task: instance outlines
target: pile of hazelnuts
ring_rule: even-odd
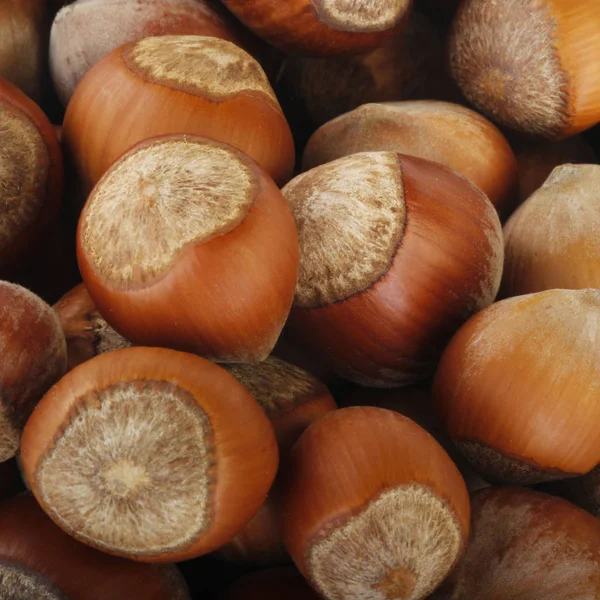
[[[422,600],[599,600],[600,594],[600,175],[595,127],[600,121],[600,2],[596,0],[281,0],[0,0],[0,599],[63,600]]]

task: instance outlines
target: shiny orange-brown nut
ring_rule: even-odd
[[[176,34],[181,35],[199,35],[221,38],[243,46],[235,33],[235,29],[217,4],[208,0],[146,0],[142,3],[137,0],[77,0],[60,11],[53,22],[50,40],[50,65],[54,86],[62,102],[66,106],[77,84],[89,69],[107,54],[123,44],[151,36]]]
[[[497,487],[477,492],[472,500],[471,535],[464,558],[445,584],[430,600],[489,600],[493,598],[518,598],[522,600],[591,600],[600,597],[600,522],[582,510],[562,499],[525,489]]]
[[[29,416],[37,403],[48,390],[65,372],[67,363],[66,342],[58,319],[52,308],[30,291],[23,287],[0,280],[0,462],[8,460],[16,455],[19,448],[21,432]]]
[[[44,237],[57,219],[63,188],[63,171],[62,156],[58,140],[52,126],[40,108],[22,92],[10,83],[0,78],[0,161],[2,166],[0,170],[0,272],[14,268],[25,258],[30,256],[44,241]]]
[[[540,188],[556,167],[567,164],[595,164],[597,160],[594,151],[582,136],[574,136],[557,142],[523,140],[515,141],[512,146],[516,156],[518,165],[518,200],[519,204],[523,203],[536,191]]]
[[[491,123],[474,111],[456,104],[445,102],[424,100],[373,104],[366,104],[325,124],[313,134],[306,147],[303,158],[303,168],[307,170],[341,157],[359,152],[374,151],[393,151],[430,160],[444,165],[468,178],[484,192],[501,214],[506,214],[514,201],[517,181],[517,162],[509,144],[500,131]]]
[[[443,354],[436,376],[433,391],[437,411],[451,438],[472,464],[487,480],[507,483],[530,484],[586,473],[600,463],[600,440],[597,435],[600,419],[600,290],[553,290],[507,299],[493,305],[472,318],[458,331]]]
[[[313,122],[320,125],[361,105],[367,103],[425,98],[453,99],[455,87],[444,71],[444,50],[436,28],[424,17],[417,13],[413,13],[406,27],[383,45],[366,54],[350,57],[327,59],[314,59],[302,57],[290,57],[285,61],[281,79],[294,100],[294,105]]]
[[[409,419],[395,412],[373,407],[356,407],[332,412],[308,428],[293,449],[282,505],[282,530],[285,543],[298,568],[322,597],[328,600],[340,598],[403,598],[417,600],[424,598],[438,586],[456,564],[466,545],[469,527],[469,500],[467,490],[459,472],[441,446],[424,430]]]
[[[558,139],[574,135],[600,122],[600,71],[597,67],[597,58],[600,53],[600,4],[595,0],[526,0],[465,0],[460,6],[452,27],[449,45],[450,68],[457,83],[468,100],[480,110],[502,125],[528,134],[551,139]]]
[[[86,195],[117,158],[138,142],[157,135],[180,133],[203,136],[233,145],[251,157],[281,185],[290,179],[294,164],[294,147],[290,129],[276,97],[262,68],[249,54],[231,42],[212,37],[194,36],[156,36],[123,45],[102,59],[90,69],[77,87],[68,106],[64,121],[63,138],[80,187],[80,194]]]
[[[78,285],[62,297],[54,306],[62,327],[67,343],[68,364],[66,369],[70,370],[80,364],[102,353],[131,346],[131,343],[117,333],[104,319],[99,313],[84,284]]]
[[[219,596],[219,600],[319,600],[319,596],[314,592],[298,572],[293,568],[282,567],[264,570],[249,574],[238,580]]]
[[[42,99],[43,76],[47,59],[47,33],[45,0],[12,0],[8,2],[0,2],[0,77],[7,79],[20,89],[29,97],[38,102]]]
[[[292,304],[298,269],[297,233],[293,217],[283,196],[271,179],[249,158],[234,147],[203,138],[183,136],[167,136],[142,142],[111,167],[92,192],[80,217],[77,241],[79,266],[90,296],[108,323],[125,338],[135,344],[170,347],[194,352],[220,362],[253,362],[265,359],[276,343]]]
[[[277,442],[268,418],[249,392],[222,368],[196,356],[167,349],[133,347],[103,354],[71,370],[41,401],[26,425],[22,442],[22,461],[26,478],[40,505],[59,526],[80,541],[111,554],[148,562],[175,562],[205,554],[230,541],[260,508],[275,477],[278,463]]]
[[[376,387],[392,387],[406,385],[430,376],[443,349],[452,335],[472,313],[490,304],[496,296],[501,277],[503,245],[498,215],[484,193],[463,177],[438,164],[392,152],[368,152],[348,156],[320,166],[297,177],[283,189],[298,224],[300,251],[300,275],[287,332],[324,360],[332,363],[336,373],[359,384]]]
[[[504,227],[505,247],[505,263],[501,292],[502,297],[515,296],[557,288],[570,289],[600,288],[600,211],[598,205],[600,182],[600,165],[565,165],[556,168],[547,180],[511,217]]]
[[[408,16],[412,4],[412,0],[327,0],[295,0],[291,2],[282,2],[278,0],[223,0],[224,4],[247,26],[266,41],[288,53],[321,57],[350,55],[364,53],[379,46],[400,28]]]
[[[395,411],[412,420],[433,436],[444,449],[459,469],[469,491],[472,492],[490,485],[478,475],[454,445],[435,414],[431,394],[431,382],[389,390],[384,390],[353,386],[344,392],[339,403],[342,407],[359,406],[374,406]]]
[[[278,441],[283,470],[285,471],[285,463],[293,445],[308,426],[330,412],[337,408],[335,401],[325,386],[310,374],[295,366],[273,357],[269,357],[263,363],[224,365],[224,367],[244,385],[263,408],[271,421]],[[278,487],[276,483],[261,509],[244,530],[237,535],[232,542],[220,549],[219,553],[228,560],[266,565],[286,562],[289,558],[279,532],[279,518]]]
[[[0,595],[3,599],[56,600],[190,600],[190,593],[179,571],[172,565],[146,565],[107,555],[82,544],[66,534],[45,514],[30,494],[25,494],[0,502]]]

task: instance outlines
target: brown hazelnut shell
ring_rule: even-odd
[[[262,46],[250,34],[244,31],[234,19],[214,0],[147,0],[142,4],[134,0],[80,0],[67,5],[56,17],[52,26],[50,41],[50,65],[54,84],[62,102],[66,106],[77,84],[88,70],[102,58],[121,45],[150,36],[175,34],[184,35],[203,35],[226,39],[244,48],[254,55]]]
[[[470,540],[464,558],[442,588],[431,596],[432,600],[486,600],[490,598],[518,598],[524,600],[547,598],[566,600],[579,600],[596,598],[600,593],[600,522],[565,500],[523,488],[497,487],[479,491],[472,498],[472,523]]]
[[[294,304],[286,328],[286,334],[317,356],[333,364],[335,373],[353,382],[370,387],[398,387],[426,379],[432,374],[442,351],[456,330],[474,313],[493,301],[500,283],[503,253],[500,223],[496,212],[485,195],[469,181],[443,166],[418,158],[397,154],[397,160],[401,166],[406,208],[406,224],[402,239],[385,275],[362,291],[340,301],[307,308]],[[318,168],[341,163],[346,157]]]
[[[63,162],[61,149],[52,125],[41,109],[20,90],[8,81],[0,78],[0,125],[4,118],[15,119],[23,123],[22,128],[18,125],[20,135],[27,135],[30,145],[28,154],[34,162],[25,164],[23,156],[13,157],[11,153],[11,143],[7,140],[3,152],[7,161],[18,160],[20,164],[14,165],[15,174],[24,177],[33,176],[31,188],[23,182],[9,180],[5,183],[6,189],[0,195],[11,192],[14,185],[23,186],[18,189],[23,195],[22,202],[32,201],[30,194],[34,195],[39,205],[26,224],[21,226],[18,232],[7,232],[12,240],[0,250],[0,270],[6,274],[18,268],[21,262],[31,256],[47,241],[46,237],[58,218],[63,192]],[[37,170],[34,174],[23,172],[23,168]],[[39,146],[34,155],[32,148],[34,143]],[[39,140],[34,141],[31,136],[39,135]],[[8,227],[12,219],[3,227]],[[33,131],[29,130],[33,126]]]
[[[444,49],[440,34],[429,20],[420,13],[413,12],[405,27],[380,46],[360,55],[325,59],[289,56],[284,62],[281,79],[283,85],[293,100],[293,108],[301,113],[312,123],[319,125],[367,103],[433,98],[460,102],[462,98],[445,70]]]
[[[275,477],[278,464],[278,452],[273,430],[265,414],[246,389],[222,368],[194,355],[158,348],[133,347],[103,354],[76,367],[48,392],[28,422],[22,438],[22,460],[25,476],[36,498],[47,514],[73,537],[111,554],[145,562],[175,562],[190,559],[212,551],[226,543],[236,535],[260,508]],[[200,521],[193,517],[200,530],[185,542],[164,551],[157,548],[158,541],[145,550],[138,536],[134,546],[125,536],[123,544],[136,550],[121,549],[104,535],[104,539],[92,538],[94,530],[88,514],[83,521],[68,501],[64,506],[48,504],[50,497],[62,498],[64,481],[48,481],[47,464],[56,457],[56,444],[74,424],[76,416],[91,409],[95,401],[102,407],[104,394],[118,386],[131,390],[131,412],[127,420],[139,418],[142,428],[146,419],[156,419],[151,414],[134,415],[136,403],[143,395],[136,386],[141,381],[156,387],[157,398],[162,398],[161,391],[165,385],[175,385],[182,402],[193,402],[201,408],[210,429],[200,442],[206,450],[205,467],[206,481],[202,484],[207,491],[207,511]],[[137,446],[130,460],[141,470],[151,469],[152,460],[167,461],[170,452],[180,461],[191,460],[191,456],[179,456],[153,424],[161,456],[143,455],[143,449],[153,446]],[[146,489],[148,504],[159,489],[170,495],[172,486],[187,486],[184,474],[166,490],[162,477],[169,475],[162,466],[149,475],[151,483]],[[129,479],[125,471],[117,488],[108,483],[94,491],[116,502],[124,492],[122,487]],[[109,473],[118,460],[113,458],[113,449],[98,458],[103,465],[100,472]],[[83,470],[75,474],[85,485],[92,485]],[[102,439],[87,436],[86,447],[94,443],[105,444]],[[132,443],[126,438],[116,438],[116,448]],[[153,540],[162,540],[164,534],[154,529]],[[171,420],[178,416],[164,413],[160,418]],[[184,421],[179,424],[181,435],[186,432]],[[71,450],[77,455],[82,449],[74,445]],[[72,515],[69,521],[61,517],[68,512]],[[122,531],[118,522],[114,531]],[[73,527],[73,519],[81,524]]]
[[[0,281],[0,343],[2,359],[0,365],[1,433],[0,460],[7,460],[15,456],[18,450],[20,434],[28,418],[36,405],[51,386],[59,380],[65,372],[67,363],[66,344],[58,318],[49,306],[33,293],[18,285]]]
[[[314,0],[295,0],[283,4],[275,0],[224,0],[225,6],[250,29],[272,45],[288,53],[319,57],[352,55],[366,52],[379,46],[401,28],[408,17],[412,4],[412,0],[406,0],[403,10],[392,25],[378,31],[361,31],[359,27],[350,27],[346,30],[340,26],[332,25],[324,15],[320,15]],[[352,11],[352,7],[345,7],[346,13]]]
[[[90,295],[99,311],[116,331],[134,344],[161,346],[194,352],[220,362],[251,362],[264,359],[274,346],[289,312],[297,278],[298,255],[296,226],[285,200],[275,184],[256,164],[234,148],[211,140],[186,136],[165,136],[140,143],[113,165],[104,178],[108,178],[127,158],[146,148],[172,140],[227,149],[247,163],[258,183],[251,209],[235,229],[201,244],[190,243],[179,251],[161,275],[142,285],[116,286],[111,280],[96,272],[89,258],[82,231],[89,204],[84,209],[80,218],[77,239],[77,254],[81,273]],[[90,197],[104,184],[102,179]]]
[[[503,126],[539,138],[562,139],[582,132],[600,122],[600,73],[595,63],[600,50],[600,5],[594,0],[581,0],[575,5],[569,0],[544,0],[532,3],[519,0],[465,0],[459,7],[450,32],[448,53],[451,73],[466,98],[479,110]]]
[[[448,454],[460,471],[470,493],[489,486],[473,469],[456,448],[436,415],[433,404],[431,392],[431,381],[420,384],[392,390],[375,389],[356,386],[352,386],[344,392],[339,402],[342,407],[359,406],[373,406],[397,412],[413,421],[432,435]]]
[[[53,307],[57,314],[64,332],[67,344],[68,362],[67,369],[69,370],[101,353],[130,346],[131,344],[110,327],[99,313],[84,284],[81,283],[64,295]]]
[[[247,365],[233,365],[225,366],[240,382],[246,386],[265,411],[273,426],[279,447],[281,465],[279,475],[262,507],[244,529],[228,544],[219,549],[218,554],[230,561],[260,565],[274,565],[289,562],[290,558],[281,539],[279,523],[280,517],[280,478],[287,472],[287,460],[295,442],[310,425],[337,408],[336,402],[324,385],[305,371],[270,356],[262,363]]]
[[[412,421],[392,411],[371,407],[345,408],[331,413],[307,429],[293,449],[283,496],[282,528],[285,543],[299,570],[320,594],[327,598],[336,598],[343,594],[356,596],[374,591],[394,597],[423,598],[436,587],[459,559],[468,536],[469,524],[469,500],[464,481],[448,456],[432,437]],[[443,545],[449,552],[441,557],[436,580],[428,580],[424,573],[418,572],[420,560],[415,546],[426,539],[426,522],[446,523],[437,530],[437,543],[451,530],[453,542]],[[398,491],[406,496],[401,508],[382,513],[378,510]],[[441,501],[439,512],[430,504],[413,504],[412,499],[423,491],[430,500],[434,497]],[[413,514],[422,516],[416,529],[411,528]],[[351,572],[355,574],[351,579],[339,578]],[[328,547],[333,554],[323,553]],[[334,560],[336,546],[339,553]]]
[[[555,168],[543,185],[528,198],[513,214],[504,226],[505,250],[505,261],[500,297],[509,297],[553,289],[580,289],[600,287],[600,269],[597,264],[600,253],[600,211],[598,207],[598,187],[600,183],[600,165],[575,165],[567,164]]]
[[[58,528],[42,510],[30,494],[25,494],[0,502],[0,564],[10,563],[23,566],[55,584],[68,600],[190,600],[189,591],[180,573],[171,565],[144,565],[105,554],[81,544]],[[0,594],[9,592],[1,584]],[[28,593],[24,588],[20,593]]]
[[[47,46],[47,18],[45,0],[13,0],[9,2],[3,2],[0,6],[0,77],[8,80],[21,90],[29,97],[38,102],[42,99]]]
[[[520,296],[498,302],[472,317],[454,336],[443,354],[436,373],[433,390],[436,411],[450,436],[472,465],[487,481],[525,485],[586,474],[600,462],[600,445],[597,434],[600,412],[597,365],[598,345],[597,329],[600,325],[600,290],[582,290],[552,290]]]
[[[139,142],[152,137],[169,134],[185,134],[203,136],[233,145],[251,157],[281,185],[292,176],[295,151],[289,126],[276,100],[262,92],[250,91],[227,93],[217,99],[204,96],[185,83],[178,82],[166,84],[148,81],[139,71],[133,72],[126,59],[137,45],[146,42],[142,40],[123,45],[102,59],[90,69],[77,87],[67,108],[63,130],[63,139],[80,189],[77,193],[80,204],[99,179],[123,153]],[[157,36],[156,40],[181,39],[214,40],[213,46],[221,49],[222,40],[198,36]],[[231,43],[227,51],[238,48]]]
[[[366,104],[325,124],[312,135],[305,149],[303,157],[303,169],[308,170],[319,165],[356,152],[379,151],[393,151],[437,162],[463,175],[483,191],[502,216],[507,216],[514,204],[517,179],[517,162],[509,144],[500,131],[489,121],[474,111],[454,103],[429,100]]]

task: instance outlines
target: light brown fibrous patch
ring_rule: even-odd
[[[509,127],[548,137],[555,137],[563,130],[569,119],[568,108],[569,79],[557,51],[556,24],[545,1],[533,0],[472,0],[465,3],[456,19],[450,41],[450,62],[452,71],[463,92],[470,101],[497,121]]]
[[[16,237],[35,221],[42,207],[45,197],[45,184],[48,173],[49,161],[45,144],[36,126],[25,114],[10,106],[0,103],[0,250],[7,248]]]
[[[125,50],[123,57],[130,69],[149,81],[181,90],[219,102],[244,92],[255,92],[263,94],[269,98],[272,103],[279,106],[276,96],[263,69],[255,59],[233,43],[213,37],[195,36],[156,36],[142,39]]]
[[[461,528],[452,510],[428,488],[418,485],[404,485],[385,491],[357,514],[351,517],[342,525],[321,533],[320,538],[309,546],[306,559],[309,576],[318,591],[329,600],[417,600],[426,597],[447,575],[460,554],[464,542]]]
[[[212,429],[207,416],[189,393],[172,383],[146,380],[119,383],[81,398],[71,419],[59,434],[52,447],[40,461],[34,474],[41,499],[56,521],[67,531],[98,548],[141,557],[181,549],[199,537],[210,524],[211,505]]]
[[[95,354],[98,355],[106,352],[133,346],[130,342],[114,330],[102,317],[98,312],[94,312],[90,317],[90,321],[93,331],[93,339]]]
[[[510,484],[529,485],[567,478],[573,475],[554,469],[544,469],[525,459],[521,460],[505,455],[499,451],[484,444],[472,441],[455,441],[454,443],[476,471],[480,473],[490,482],[500,482]]]
[[[396,153],[357,153],[318,167],[295,178],[282,191],[292,209],[298,229],[300,254],[299,280],[294,305],[301,307],[316,307],[342,300],[366,289],[379,280],[387,273],[404,233],[406,210],[401,166]]]
[[[374,32],[387,30],[399,22],[409,5],[408,0],[311,0],[319,17],[334,29],[362,32]]]
[[[70,600],[67,596],[57,588],[55,584],[42,574],[32,570],[21,564],[4,560],[0,562],[0,597],[3,600]]]
[[[159,142],[143,147],[126,157],[104,176],[89,199],[83,216],[82,231],[84,245],[89,261],[95,270],[116,285],[146,281],[161,274],[171,263],[178,252],[186,245],[205,243],[236,228],[248,213],[256,195],[258,180],[250,165],[233,149],[183,139]]]
[[[0,409],[0,461],[5,461],[17,455],[20,444],[21,432],[19,428],[15,426],[14,418],[8,414],[6,406],[8,402],[3,391],[0,387],[1,396]]]
[[[324,387],[321,382],[305,371],[296,366],[271,356],[259,363],[221,365],[227,370],[246,387],[271,419],[284,413],[307,400],[314,394]]]

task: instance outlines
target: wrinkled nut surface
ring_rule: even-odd
[[[37,403],[51,386],[64,374],[67,364],[66,342],[58,319],[54,312],[44,301],[28,290],[20,286],[0,281],[0,461],[8,460],[17,454],[20,442],[21,432],[29,416]]]

